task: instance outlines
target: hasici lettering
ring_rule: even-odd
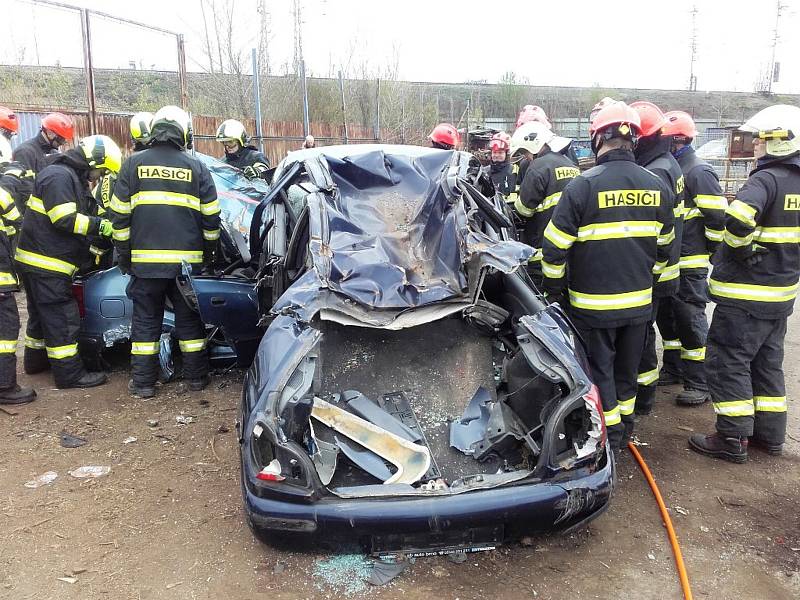
[[[681,175],[676,182],[676,194],[681,194],[684,190],[685,186],[685,182],[684,177],[685,176]]]
[[[656,207],[660,206],[660,190],[611,190],[598,193],[598,204],[600,209],[616,207]]]
[[[192,182],[192,173],[191,169],[155,165],[149,166],[137,166],[137,174],[140,179],[148,179],[153,178],[187,182]]]
[[[796,194],[786,194],[784,202],[784,210],[796,211],[800,211],[800,195]]]
[[[573,167],[558,167],[554,169],[556,180],[568,179],[574,178],[580,175],[580,169]]]

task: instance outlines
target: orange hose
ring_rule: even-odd
[[[662,518],[666,527],[669,539],[671,545],[685,600],[693,600],[692,594],[682,555],[674,529],[668,512],[657,485],[647,465],[633,443],[629,442],[628,447],[639,465],[648,482],[657,502]]]

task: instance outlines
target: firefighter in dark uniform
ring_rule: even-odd
[[[16,371],[16,350],[20,326],[19,314],[14,294],[20,289],[13,265],[13,249],[12,240],[16,233],[16,227],[22,218],[11,192],[4,185],[0,178],[0,404],[21,404],[33,401],[36,397],[35,390],[28,388],[22,388],[17,384]],[[11,145],[3,135],[0,139],[0,170],[10,163],[12,155]]]
[[[667,123],[661,133],[672,138],[672,153],[683,172],[685,184],[684,193],[683,227],[679,265],[680,272],[678,294],[660,303],[657,321],[662,332],[674,331],[677,335],[670,339],[663,339],[663,365],[659,374],[658,385],[684,384],[684,391],[676,396],[676,403],[687,406],[702,404],[710,399],[705,374],[705,360],[708,325],[705,311],[708,300],[708,287],[707,280],[710,264],[709,260],[722,240],[727,201],[722,192],[717,175],[712,166],[698,157],[690,144],[697,134],[696,126],[691,116],[681,111],[666,112]]]
[[[74,126],[72,120],[67,116],[61,113],[54,112],[48,114],[42,119],[40,132],[34,137],[20,144],[14,151],[13,159],[25,168],[24,181],[26,187],[25,192],[26,197],[33,192],[35,176],[46,166],[50,163],[53,154],[58,152],[58,148],[73,140]]]
[[[631,104],[631,108],[639,112],[643,132],[637,141],[635,153],[637,163],[661,178],[669,192],[661,201],[671,203],[674,217],[674,242],[671,246],[671,254],[665,268],[658,267],[654,275],[658,276],[653,292],[653,311],[647,330],[647,336],[638,375],[637,414],[644,415],[651,413],[654,403],[659,371],[654,324],[657,318],[659,305],[677,295],[679,284],[679,263],[682,234],[684,177],[679,165],[671,153],[671,138],[660,133],[667,121],[662,111],[650,102],[638,101]],[[674,321],[659,322],[659,329],[663,340],[673,340],[677,338]]]
[[[516,211],[524,221],[524,228],[520,237],[523,242],[533,247],[534,253],[528,263],[528,271],[537,287],[541,288],[542,282],[541,260],[542,256],[542,243],[544,231],[567,184],[580,174],[579,170],[560,150],[568,146],[571,140],[556,135],[548,129],[542,129],[538,132],[529,134],[527,142],[529,150],[535,157],[526,171],[525,178],[520,187],[519,195],[514,205]]]
[[[501,132],[494,135],[490,141],[489,145],[491,156],[488,172],[489,177],[494,185],[496,192],[501,194],[504,198],[508,198],[511,194],[515,192],[517,185],[515,172],[509,158],[510,142],[510,135]]]
[[[96,215],[96,206],[88,186],[89,181],[95,181],[107,171],[118,171],[121,160],[121,151],[113,140],[104,135],[93,135],[82,139],[77,147],[59,155],[37,175],[34,191],[29,200],[15,256],[17,267],[22,271],[28,309],[28,320],[25,341],[24,368],[27,373],[37,373],[51,367],[57,388],[95,387],[108,381],[105,373],[88,373],[78,353],[77,337],[80,327],[79,309],[72,293],[72,278],[87,259],[91,236],[111,236],[111,222]]]
[[[613,449],[619,449],[633,431],[638,366],[652,309],[653,268],[666,265],[674,235],[670,191],[658,177],[636,164],[632,149],[640,127],[639,114],[621,101],[600,111],[590,126],[593,149],[597,156],[597,166],[574,178],[565,189],[544,234],[542,269],[548,298],[568,307],[571,318],[587,344],[589,365],[602,400],[609,441]]]
[[[270,163],[266,156],[254,146],[248,145],[249,139],[243,124],[235,119],[228,119],[219,126],[216,135],[216,140],[223,144],[225,154],[222,160],[226,163],[241,170],[246,177],[268,179],[270,175]]]
[[[132,275],[127,292],[133,301],[132,338],[132,379],[129,385],[131,396],[146,398],[154,396],[158,367],[157,359],[166,297],[170,299],[175,315],[175,329],[183,357],[184,373],[189,389],[200,392],[209,382],[205,330],[199,315],[188,306],[177,287],[176,278],[182,274],[182,264],[187,263],[195,273],[206,263],[210,265],[220,232],[220,209],[214,184],[206,165],[186,152],[192,141],[191,121],[187,113],[176,106],[165,106],[154,115],[148,148],[129,157],[119,173],[111,206],[114,229],[113,235],[121,270]]]
[[[800,277],[800,108],[787,105],[774,105],[759,112],[740,128],[753,133],[756,167],[727,209],[723,241],[712,262],[714,266],[709,283],[710,294],[716,305],[707,339],[706,372],[716,418],[716,433],[707,436],[692,435],[689,446],[698,453],[739,463],[747,461],[748,445],[775,455],[781,455],[786,434],[787,404],[783,365],[787,317],[792,313]]]

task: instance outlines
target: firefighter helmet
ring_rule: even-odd
[[[643,101],[637,101],[630,104],[630,107],[639,112],[641,127],[641,136],[646,137],[661,133],[662,128],[667,124],[667,120],[661,109],[651,102]]]
[[[9,138],[18,132],[19,122],[15,113],[10,109],[0,106],[0,129],[5,136]]]
[[[149,140],[153,118],[153,114],[149,112],[138,112],[131,117],[130,124],[130,130],[131,138],[136,142],[145,143]]]
[[[671,111],[664,114],[667,121],[662,130],[662,135],[669,135],[680,138],[694,139],[698,134],[695,122],[689,114],[683,111]]]
[[[766,141],[766,154],[773,157],[784,157],[800,151],[800,108],[791,105],[777,104],[766,108],[758,112],[741,126],[740,130],[753,133],[759,138]]]
[[[589,122],[593,121],[596,115],[604,108],[618,101],[608,97],[604,97],[594,105],[589,115]]]
[[[122,160],[122,156],[120,148],[110,137],[103,135],[91,135],[81,139],[78,145],[87,161],[88,164],[91,169],[106,169],[114,173],[118,173]]]
[[[12,149],[10,143],[4,136],[0,136],[0,165],[4,165],[12,161]]]
[[[233,119],[227,119],[218,128],[216,134],[216,138],[218,142],[234,141],[238,142],[242,147],[246,146],[249,139],[244,126],[240,121]]]
[[[183,148],[190,148],[192,143],[192,131],[191,118],[187,112],[177,106],[169,105],[160,109],[154,114],[151,129],[151,140],[170,141],[178,145]]]
[[[504,132],[498,132],[492,136],[489,146],[492,151],[509,152],[510,146],[511,136]]]
[[[599,134],[605,133],[607,137],[624,137],[629,139],[633,139],[641,133],[641,128],[640,113],[623,102],[619,101],[608,105],[600,110],[592,121],[590,127],[590,134],[592,138]]]
[[[56,112],[47,114],[42,120],[41,125],[42,129],[48,130],[66,141],[72,140],[74,136],[74,126],[72,120],[66,115]]]
[[[517,128],[527,123],[536,122],[543,124],[549,129],[552,127],[550,122],[544,110],[540,107],[536,105],[525,105],[519,114],[516,123]]]
[[[428,137],[429,140],[438,147],[445,149],[452,149],[460,144],[460,136],[456,127],[449,123],[440,123],[432,130]]]

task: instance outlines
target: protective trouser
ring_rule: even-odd
[[[20,326],[19,315],[14,293],[10,292],[1,292],[0,297],[0,390],[16,387],[17,382],[16,377],[16,349]]]
[[[705,310],[708,302],[708,285],[706,275],[702,273],[695,274],[687,273],[681,275],[678,297],[669,298],[680,347],[680,372],[686,389],[708,391],[705,366],[706,342],[708,331],[708,323]],[[663,337],[667,336],[659,321],[659,327]],[[666,366],[666,350],[664,363]]]
[[[646,335],[639,364],[637,377],[638,389],[636,396],[639,409],[646,412],[652,409],[655,401],[655,395],[659,372],[658,367],[658,359],[656,351],[656,334],[654,325],[658,312],[660,303],[664,301],[664,298],[653,297],[652,302],[652,309],[650,321],[645,324]]]
[[[580,333],[587,345],[588,359],[593,381],[598,388],[601,396],[609,442],[614,449],[619,448],[625,437],[632,435],[634,423],[634,411],[637,400],[637,372],[646,336],[647,322],[613,328],[579,328]]]
[[[179,345],[183,358],[183,367],[184,377],[188,379],[199,379],[208,375],[208,362],[204,327],[199,315],[188,306],[180,292],[174,279],[149,279],[132,277],[127,289],[127,295],[133,300],[131,362],[134,385],[141,387],[151,387],[155,384],[158,373],[158,357],[166,297],[170,299],[175,316],[175,331],[179,340]]]
[[[784,340],[787,329],[787,319],[759,319],[738,308],[718,305],[715,309],[709,331],[706,364],[708,384],[717,418],[716,427],[719,433],[728,437],[755,437],[769,444],[784,444],[787,419],[787,404],[783,370]]]
[[[660,374],[670,374],[682,378],[681,349],[681,341],[678,328],[675,306],[679,301],[677,297],[666,297],[660,299],[656,321],[662,340],[662,365]]]
[[[26,271],[22,279],[26,293],[28,316],[25,340],[24,365],[27,373],[35,373],[45,370],[49,365],[52,369],[56,387],[70,387],[85,375],[86,371],[78,352],[77,340],[81,322],[78,305],[72,293],[72,281],[64,277],[43,275]]]

